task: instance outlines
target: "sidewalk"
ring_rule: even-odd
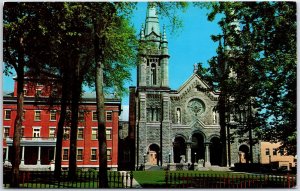
[[[133,178],[132,183],[132,188],[142,188],[140,184]],[[127,188],[130,188],[130,178],[128,178],[127,183]],[[120,173],[129,173],[129,171],[120,171]],[[124,185],[126,185],[126,179],[124,179]]]

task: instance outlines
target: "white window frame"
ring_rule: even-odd
[[[53,126],[49,127],[49,137],[53,137],[52,138],[56,136],[56,127],[51,127]],[[51,130],[54,130],[54,136],[51,136]]]
[[[112,136],[113,138],[112,134],[113,132],[112,127],[107,127],[106,130],[106,140],[111,140],[112,140]],[[107,136],[108,135],[107,132],[110,131],[110,138],[108,139]]]
[[[83,140],[84,138],[84,127],[78,127],[77,136],[77,140]],[[82,138],[80,138],[78,137],[79,133],[79,130],[82,130]]]
[[[70,127],[64,127],[63,138],[65,140],[69,140],[70,138]],[[68,134],[68,138],[64,138],[66,133],[67,134]],[[69,133],[67,133],[67,132],[68,132]]]
[[[96,127],[92,127],[91,130],[91,140],[97,140],[98,140],[98,128]],[[96,138],[94,139],[93,136],[93,130],[96,130]]]
[[[55,110],[50,110],[49,114],[50,120],[51,121],[56,121],[57,119],[56,120],[57,116],[57,111]],[[52,118],[52,114],[55,114],[55,119],[53,120]]]
[[[11,120],[11,116],[12,112],[11,109],[5,109],[4,112],[4,120]],[[6,117],[7,111],[11,112],[10,113],[10,118],[6,118],[7,116]]]
[[[78,121],[84,121],[85,119],[85,112],[83,111],[78,111]],[[80,118],[82,117],[82,119]],[[81,115],[82,113],[82,116]]]
[[[112,148],[110,147],[108,147],[107,150],[107,161],[112,161],[112,155],[113,151],[112,153]],[[108,151],[110,150],[110,155],[109,155],[108,155]],[[109,159],[108,156],[109,156],[111,157]]]
[[[41,110],[34,110],[34,121],[41,121],[42,117],[41,118],[42,112]],[[41,113],[40,114],[39,118],[41,119],[36,119],[37,114],[36,116],[37,112]]]
[[[40,138],[41,136],[41,127],[39,126],[40,127],[34,126],[32,127],[33,131],[32,136],[34,138]],[[35,132],[36,134],[35,130],[38,130],[38,136],[35,136]]]
[[[98,159],[98,148],[94,147],[91,147],[91,150],[90,161],[97,161]],[[93,153],[93,152],[91,151],[96,150],[96,155],[95,153],[96,159],[92,159]]]
[[[92,121],[97,121],[97,111],[92,111]],[[96,114],[96,119],[94,119],[94,114]]]
[[[112,121],[113,119],[113,112],[111,111],[106,111],[106,121]],[[112,114],[111,115],[111,120],[108,120],[108,113]]]
[[[68,161],[69,159],[69,148],[67,147],[63,147],[62,150],[62,161]],[[64,159],[64,150],[67,150],[68,152],[68,154],[67,159]]]
[[[76,154],[76,160],[79,161],[83,161],[84,159],[84,148],[83,147],[79,147],[78,149],[77,147]],[[83,159],[78,159],[78,151],[81,150],[82,150],[82,156],[81,154],[82,158]]]
[[[39,97],[42,96],[42,89],[36,89],[35,91],[35,95]],[[39,92],[41,93],[38,93]]]
[[[10,130],[10,126],[3,126],[3,138],[5,138],[9,137]],[[6,137],[5,133],[5,130],[8,129],[8,135]]]

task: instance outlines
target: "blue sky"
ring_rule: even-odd
[[[216,54],[217,43],[213,42],[210,37],[211,35],[220,33],[221,31],[217,23],[217,21],[211,22],[207,20],[207,16],[208,10],[194,7],[191,3],[185,13],[178,11],[178,14],[183,21],[183,27],[177,31],[175,35],[172,35],[170,30],[167,30],[167,37],[168,41],[170,58],[169,63],[169,84],[171,89],[178,89],[193,73],[193,65],[200,62],[206,65],[208,60]],[[140,31],[141,26],[145,21],[147,3],[139,3],[138,10],[136,10],[132,21],[136,29],[137,33]],[[126,84],[129,86],[136,86],[136,70],[135,67],[132,71],[132,81]],[[166,19],[159,17],[160,25],[162,31],[163,24],[168,24]],[[128,105],[128,97],[123,97],[122,102],[123,105]]]
[[[167,37],[168,41],[170,58],[169,63],[169,84],[171,89],[178,89],[193,73],[193,65],[200,62],[206,65],[209,59],[216,54],[217,44],[212,41],[210,37],[211,35],[220,33],[220,29],[218,26],[217,21],[211,22],[207,20],[207,16],[208,10],[193,7],[191,3],[189,7],[184,14],[178,11],[178,14],[183,21],[183,27],[177,31],[175,35],[171,34],[171,30],[167,30]],[[134,15],[132,21],[138,35],[142,25],[145,21],[147,4],[144,2],[139,2],[137,10],[134,11]],[[3,81],[3,89],[5,92],[9,92],[13,91],[13,81],[11,76],[9,77],[4,76]],[[136,68],[132,68],[132,80],[126,83],[126,87],[132,86],[136,86]],[[167,19],[159,17],[161,30],[164,24],[168,25]],[[122,105],[128,105],[129,99],[127,95],[122,98]]]

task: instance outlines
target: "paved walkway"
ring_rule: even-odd
[[[142,188],[140,184],[133,178],[132,184],[132,188]],[[130,186],[130,178],[128,178],[127,183],[128,189]],[[131,173],[128,171],[120,171],[120,173]],[[124,179],[124,185],[126,185],[126,179]]]

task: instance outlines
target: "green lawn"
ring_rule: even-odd
[[[136,181],[144,188],[157,187],[157,188],[162,186],[165,185],[165,172],[167,171],[133,171],[133,176]],[[243,176],[246,174],[244,173],[234,173],[230,172],[214,171],[170,171],[170,173],[178,175],[179,174],[183,175],[181,174],[188,175],[186,174],[192,175],[194,176],[199,174],[209,176],[213,175],[222,176],[222,175],[225,176],[229,175],[230,176]]]

